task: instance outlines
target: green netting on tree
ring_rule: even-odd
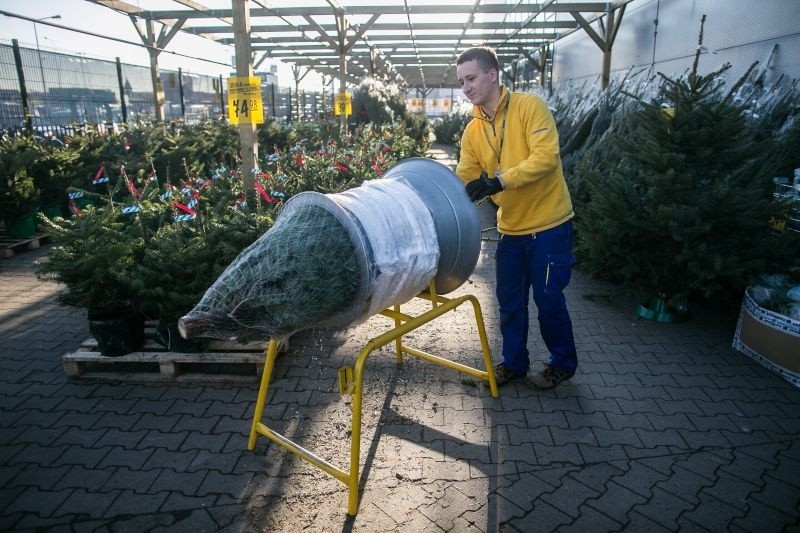
[[[243,252],[223,273],[206,293],[194,310],[181,319],[182,334],[187,337],[199,336],[242,341],[263,340],[290,334],[339,314],[351,306],[359,291],[360,275],[355,250],[346,230],[333,214],[316,205],[300,205],[287,216],[280,217],[272,228]]]

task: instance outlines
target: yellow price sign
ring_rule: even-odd
[[[260,124],[264,122],[263,113],[263,102],[261,92],[261,78],[252,76],[250,77],[228,77],[228,107],[229,119],[232,124]]]
[[[350,93],[335,93],[334,102],[334,115],[344,115],[348,116],[352,114],[351,95]]]

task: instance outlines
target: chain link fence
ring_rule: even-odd
[[[104,132],[123,123],[154,121],[156,115],[153,88],[149,67],[133,65],[112,61],[23,46],[14,40],[10,42],[0,42],[0,128],[7,131],[29,130],[39,135],[53,135],[59,137],[88,126]],[[226,80],[222,78],[179,71],[161,70],[160,77],[165,99],[164,120],[181,120],[191,123],[209,119],[222,119],[227,116]],[[297,92],[269,83],[261,83],[265,116],[281,121],[317,118],[331,111],[333,95],[308,91]]]

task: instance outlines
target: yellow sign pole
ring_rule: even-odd
[[[253,70],[250,43],[250,23],[249,0],[232,0],[236,71],[238,77],[248,79],[253,78]],[[248,205],[256,206],[254,183],[255,179],[255,169],[258,165],[258,142],[255,124],[251,122],[240,122],[238,126],[239,132],[242,167],[242,179],[245,189]]]

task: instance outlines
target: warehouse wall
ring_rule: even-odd
[[[653,65],[654,70],[673,76],[683,74],[691,68],[698,41],[701,16],[706,15],[703,44],[707,51],[700,59],[700,73],[707,73],[715,70],[727,62],[733,66],[726,75],[728,82],[735,82],[754,61],[759,61],[759,68],[766,68],[765,81],[773,81],[782,75],[790,79],[800,79],[800,0],[635,0],[628,4],[613,48],[612,63],[612,77],[619,76],[631,70],[642,71]],[[599,79],[602,68],[602,52],[583,30],[579,30],[557,41],[554,50],[553,83],[554,87],[571,82],[593,82]],[[657,17],[659,22],[656,35],[654,21]]]

